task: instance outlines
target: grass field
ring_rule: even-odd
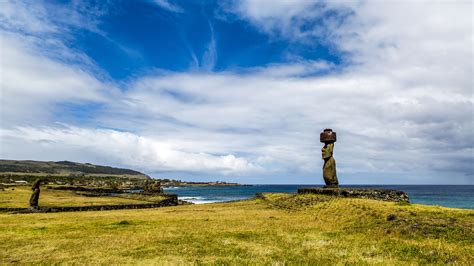
[[[425,263],[436,264],[451,263],[469,265],[474,261],[474,211],[417,205],[403,205],[372,200],[335,198],[312,195],[266,194],[260,198],[247,201],[201,205],[189,205],[154,209],[89,212],[22,214],[0,214],[0,264],[11,263],[34,263],[127,264],[198,264],[202,263],[239,264],[372,264],[389,265]]]
[[[135,198],[131,196],[129,198],[123,197],[108,197],[104,196],[100,197],[89,197],[78,194],[72,191],[57,190],[53,190],[45,188],[41,188],[39,205],[46,207],[73,206],[109,205],[126,204],[135,204],[148,203],[150,202],[143,199]],[[29,200],[33,190],[28,186],[6,187],[4,191],[0,191],[0,208],[6,207],[13,208],[25,208],[29,207]]]

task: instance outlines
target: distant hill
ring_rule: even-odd
[[[118,168],[106,166],[96,165],[88,163],[79,163],[67,161],[57,161],[59,162],[45,161],[19,160],[0,160],[0,175],[5,176],[13,176],[17,177],[24,176],[57,176],[80,177],[92,177],[97,178],[106,177],[111,178],[109,177],[132,179],[140,179],[144,180],[151,178],[147,175],[137,171],[129,169]]]
[[[16,182],[27,183],[31,183],[39,178],[48,183],[55,184],[101,187],[141,187],[147,183],[152,178],[145,174],[134,170],[128,169],[97,165],[86,163],[80,163],[68,161],[59,161],[55,162],[51,161],[15,160],[0,160],[0,184],[13,184]],[[171,179],[154,179],[154,181],[159,181],[164,187],[187,186],[234,186],[239,184],[219,181],[211,182],[189,182]]]

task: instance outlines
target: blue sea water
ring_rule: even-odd
[[[351,185],[346,187],[354,187],[377,188],[402,190],[408,194],[411,203],[430,205],[436,205],[457,208],[474,209],[474,185]],[[303,187],[313,187],[321,185],[250,185],[248,186],[222,186],[180,187],[164,188],[165,192],[173,193],[177,194],[180,199],[199,204],[204,203],[222,202],[227,201],[246,199],[253,197],[258,192],[273,192],[296,193],[298,188]]]

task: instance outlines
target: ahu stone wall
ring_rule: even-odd
[[[316,187],[314,188],[299,188],[298,191],[299,194],[307,194],[305,193],[314,194],[328,195],[332,196],[345,197],[359,198],[372,199],[385,201],[398,202],[409,202],[409,197],[405,192],[397,190],[379,189],[348,188],[328,188]]]

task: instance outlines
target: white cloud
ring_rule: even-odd
[[[158,170],[162,172],[170,171],[205,172],[216,174],[231,174],[235,175],[253,173],[257,172],[261,169],[243,158],[239,158],[231,154],[219,155],[214,155],[202,152],[189,151],[184,147],[178,144],[166,141],[161,141],[150,137],[140,136],[128,132],[100,129],[88,129],[68,126],[63,127],[43,127],[39,128],[27,127],[21,127],[9,130],[2,130],[0,136],[3,141],[7,140],[10,143],[2,143],[7,146],[11,143],[33,146],[35,148],[41,148],[42,153],[49,152],[59,153],[67,160],[88,161],[92,158],[101,158],[102,161],[110,164],[127,166],[149,172],[154,172]],[[17,156],[31,156],[28,151],[17,151]]]
[[[173,4],[168,0],[153,0],[154,3],[160,7],[166,10],[177,13],[181,13],[185,11],[180,7],[177,5]]]
[[[68,32],[72,28],[77,28],[86,29],[98,33],[102,32],[97,28],[100,23],[100,17],[108,12],[109,1],[103,1],[99,2],[94,5],[83,1],[73,1],[66,3],[52,6],[52,4],[42,1],[4,0],[0,2],[0,16],[1,28],[13,31],[35,35],[56,34]]]
[[[167,137],[176,134],[177,139],[187,138],[209,142],[209,146],[197,147],[209,150],[216,141],[221,149],[239,152],[250,152],[254,158],[264,157],[270,158],[286,171],[293,169],[300,171],[317,171],[320,165],[317,138],[318,131],[327,126],[337,129],[342,136],[337,146],[338,156],[342,158],[341,168],[348,172],[357,171],[422,171],[433,161],[427,157],[440,155],[470,145],[469,111],[472,105],[463,98],[458,101],[449,97],[449,91],[437,99],[427,97],[423,90],[407,97],[418,103],[413,106],[405,106],[389,95],[398,93],[399,87],[394,87],[391,78],[378,76],[361,78],[351,74],[315,78],[271,77],[257,74],[245,76],[232,74],[211,75],[193,74],[182,74],[166,75],[160,78],[155,77],[139,80],[125,96],[130,100],[126,117],[139,112],[148,122],[144,129],[161,131],[160,127],[171,121],[175,131],[168,133]],[[464,161],[469,158],[469,148],[458,151],[465,154]],[[399,155],[409,152],[413,157]],[[376,159],[368,166],[365,161]],[[450,140],[460,144],[451,146]],[[232,138],[239,139],[232,145]],[[432,111],[441,108],[438,113]],[[168,90],[174,91],[170,96]]]
[[[28,8],[26,3],[20,2],[15,3],[12,1],[2,1],[0,4],[0,21],[2,25],[2,28],[7,28],[25,32],[43,33],[46,32],[56,32],[57,28],[49,23],[48,24],[47,17],[47,12],[43,6],[36,6],[29,9]]]
[[[236,14],[242,18],[256,25],[262,31],[274,36],[281,36],[293,39],[298,39],[303,37],[308,34],[307,30],[302,27],[307,22],[315,19],[321,17],[324,10],[316,1],[312,0],[273,1],[269,0],[244,0],[242,1],[233,1],[231,6],[223,5],[225,11]]]
[[[384,151],[376,156],[383,166],[400,161],[393,170],[406,169],[414,172],[441,168],[445,171],[457,171],[470,175],[472,184],[473,164],[473,49],[473,30],[472,1],[441,2],[327,2],[320,5],[312,5],[309,1],[297,2],[278,1],[271,4],[271,8],[260,11],[259,5],[268,3],[264,1],[242,1],[234,5],[234,12],[265,32],[295,41],[304,41],[316,37],[344,52],[344,59],[353,64],[331,82],[333,85],[346,83],[353,92],[333,94],[327,91],[329,97],[339,98],[337,109],[328,106],[333,118],[342,124],[342,129],[357,133],[357,125],[364,133],[353,140]],[[303,33],[298,29],[306,22],[309,14],[321,23],[308,24]],[[344,15],[336,19],[332,16],[322,16],[329,11]],[[375,143],[364,143],[371,135],[380,136],[371,140]],[[395,152],[394,159],[386,153]],[[288,14],[282,15],[283,9],[288,9]],[[403,157],[412,152],[413,156]],[[376,167],[375,172],[382,168]],[[320,81],[314,84],[324,84]],[[385,134],[388,138],[381,138]]]
[[[88,102],[106,103],[110,95],[114,93],[113,87],[98,80],[81,67],[59,62],[41,54],[35,46],[36,37],[20,36],[5,32],[0,32],[1,54],[1,99],[0,116],[2,126],[35,123],[47,120],[54,110],[55,104],[65,102],[81,103]]]
[[[262,76],[273,77],[290,77],[307,76],[327,72],[336,68],[334,64],[323,60],[314,61],[310,60],[307,60],[299,62],[290,64],[272,64],[265,67],[260,68],[260,73]],[[259,72],[259,68],[254,68],[250,70],[254,72]]]
[[[38,1],[31,2],[17,1],[1,1],[0,6],[0,67],[1,73],[0,126],[7,127],[18,125],[22,125],[48,123],[54,120],[60,109],[55,105],[64,103],[83,104],[95,103],[104,105],[113,95],[119,93],[113,84],[106,82],[103,73],[86,54],[70,48],[66,44],[72,28],[79,28],[99,32],[97,26],[99,22],[97,18],[106,13],[106,8],[102,5],[92,7],[85,3],[74,1],[67,4],[51,7],[46,3]]]

